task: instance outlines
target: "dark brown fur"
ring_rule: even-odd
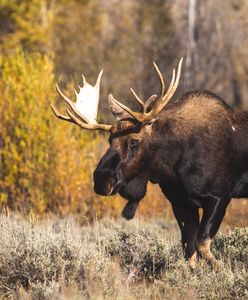
[[[160,114],[158,120],[151,124],[143,125],[132,119],[119,121],[112,129],[110,137],[110,147],[108,152],[104,155],[94,173],[95,191],[103,195],[119,193],[129,201],[123,211],[123,216],[129,219],[133,217],[139,201],[144,197],[148,181],[159,184],[163,192],[171,203],[182,234],[182,241],[186,258],[190,261],[191,267],[195,266],[196,250],[212,262],[216,262],[210,251],[210,243],[217,231],[225,214],[226,209],[232,197],[248,197],[248,113],[233,109],[217,96],[210,92],[190,92],[179,99],[168,104]],[[198,208],[203,208],[203,216],[200,222]]]

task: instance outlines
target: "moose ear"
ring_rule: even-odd
[[[132,116],[121,107],[119,106],[118,101],[114,98],[112,94],[110,94],[108,98],[109,106],[111,111],[118,121],[129,118],[133,118]]]

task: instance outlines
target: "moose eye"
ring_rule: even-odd
[[[137,148],[138,144],[138,140],[136,139],[132,139],[129,141],[128,148],[133,150],[133,149]]]

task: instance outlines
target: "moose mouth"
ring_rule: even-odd
[[[116,194],[125,186],[124,182],[120,179],[119,180],[112,184],[109,191],[107,195],[112,195]]]
[[[125,184],[124,180],[120,179],[111,179],[107,181],[103,180],[96,180],[94,185],[94,189],[97,195],[108,196],[116,194],[125,186]]]

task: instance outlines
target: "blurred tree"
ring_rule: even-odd
[[[63,213],[74,212],[80,212],[91,218],[104,211],[102,198],[93,197],[92,190],[92,177],[91,170],[97,158],[97,147],[100,137],[94,133],[86,133],[64,122],[58,122],[49,108],[49,99],[55,99],[54,86],[53,62],[45,56],[34,54],[26,56],[21,50],[14,55],[0,56],[0,97],[1,101],[0,112],[1,117],[0,122],[0,158],[0,202],[8,207],[26,212],[34,211],[39,214],[48,211]]]
[[[186,71],[185,75],[184,88],[185,91],[196,89],[207,89],[218,94],[231,104],[245,108],[247,108],[248,104],[245,99],[248,92],[247,83],[247,71],[248,61],[246,53],[248,38],[247,16],[248,10],[248,1],[238,0],[227,1],[221,0],[217,2],[213,0],[203,2],[191,0],[187,2],[179,0],[174,3],[175,17],[178,21],[180,39],[183,46],[188,49],[187,60]],[[188,35],[185,34],[185,28],[188,28]],[[191,19],[194,19],[194,25],[192,25]],[[191,4],[195,2],[195,6]]]
[[[13,0],[0,0],[0,40],[1,50],[6,53],[10,53],[10,51],[15,51],[15,48],[20,46],[26,51],[36,51],[48,54],[52,51],[52,43],[53,45],[52,33],[53,23],[56,5],[55,4],[55,0],[47,1],[49,0],[27,0],[23,1]]]
[[[49,167],[53,168],[54,164],[52,158],[46,150],[49,146],[50,140],[50,120],[47,108],[47,101],[53,80],[52,63],[47,59],[37,54],[26,59],[22,52],[18,52],[15,56],[1,56],[1,79],[0,83],[1,103],[0,109],[1,115],[0,125],[1,129],[1,138],[3,145],[1,149],[2,160],[1,161],[1,189],[6,194],[6,198],[10,207],[21,207],[23,202],[31,200],[30,189],[37,190],[40,185],[44,185],[44,190],[38,191],[42,194],[37,193],[41,201],[45,201],[45,187],[49,182]]]

